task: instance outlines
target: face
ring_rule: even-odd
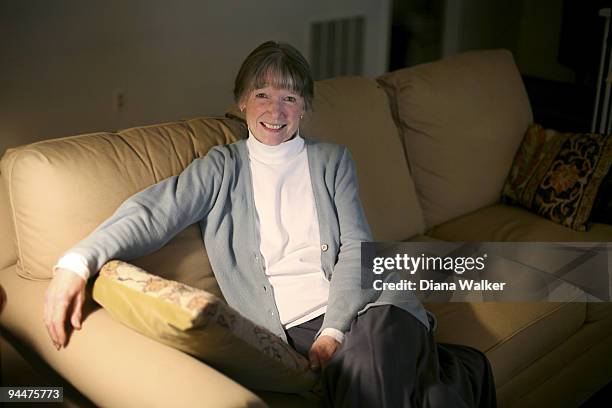
[[[304,112],[304,100],[299,94],[283,89],[279,89],[268,86],[268,87],[256,89],[250,92],[241,104],[241,109],[245,109],[247,123],[250,130],[257,140],[264,144],[273,146],[279,144],[292,138],[298,130],[301,117]]]

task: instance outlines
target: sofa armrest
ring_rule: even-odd
[[[106,311],[91,304],[83,323],[83,329],[72,334],[67,348],[58,351],[54,349],[42,321],[43,298],[48,282],[34,282],[18,277],[14,266],[0,272],[0,283],[4,288],[7,296],[5,308],[1,316],[0,323],[17,338],[35,351],[55,370],[98,406],[140,407],[144,406],[157,407],[186,407],[202,405],[220,407],[250,407],[267,406],[255,394],[212,368],[186,354],[149,339],[113,320]]]

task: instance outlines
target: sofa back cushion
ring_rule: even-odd
[[[187,121],[128,129],[117,134],[101,133],[44,141],[8,151],[1,162],[2,174],[9,191],[16,232],[19,261],[18,270],[22,276],[37,279],[51,278],[51,269],[59,257],[68,249],[89,234],[103,221],[128,197],[150,185],[180,172],[193,160],[204,155],[212,146],[236,141],[246,131],[239,122],[226,119],[195,119]],[[153,254],[133,262],[154,273],[217,293],[216,283],[213,279],[198,227],[194,225],[181,233],[165,247]]]
[[[405,158],[401,140],[393,120],[385,92],[374,81],[364,77],[341,77],[315,82],[315,94],[313,111],[306,115],[300,126],[301,136],[341,144],[348,147],[352,154],[357,170],[361,200],[375,239],[383,241],[401,241],[424,232],[423,214],[416,193],[414,183]],[[242,114],[234,108],[228,112],[228,116],[242,118]]]
[[[528,126],[532,121],[532,113],[525,89],[511,53],[505,50],[488,50],[469,52],[436,62],[404,69],[386,74],[378,79],[389,95],[395,120],[401,132],[428,228],[498,201],[515,153]]]
[[[14,241],[15,240],[13,223],[11,218],[7,190],[5,187],[4,183],[0,182],[0,263],[0,271],[11,265],[15,264],[17,259]]]

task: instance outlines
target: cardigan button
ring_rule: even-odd
[[[328,245],[326,244],[322,244],[321,246],[321,250],[324,252],[326,252],[328,249]]]

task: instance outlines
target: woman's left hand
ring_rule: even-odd
[[[327,364],[340,345],[340,343],[333,337],[325,335],[320,335],[312,345],[309,354],[310,365],[312,370],[317,371],[326,367]]]

